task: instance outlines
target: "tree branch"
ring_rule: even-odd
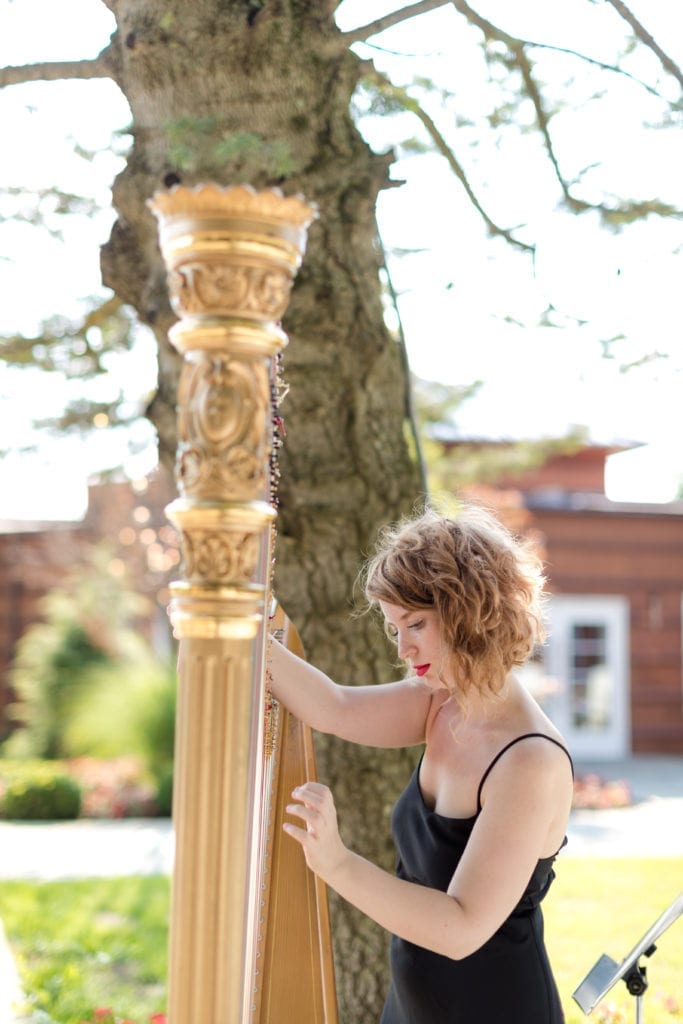
[[[420,120],[428,132],[437,149],[447,161],[451,169],[459,179],[469,199],[486,224],[489,232],[493,236],[502,237],[511,245],[524,251],[532,253],[535,251],[534,246],[524,243],[513,236],[510,230],[502,228],[492,220],[482,206],[471,186],[464,170],[453,151],[448,145],[432,119],[422,107],[416,103],[413,111]]]
[[[490,22],[475,11],[463,0],[451,0],[455,8],[466,17],[470,23],[480,28],[486,38],[493,38],[505,43],[513,51],[519,46],[543,49],[573,57],[583,62],[629,79],[653,95],[661,99],[661,95],[655,88],[628,71],[615,65],[605,62],[573,49],[527,39],[511,35]]]
[[[617,12],[632,28],[637,38],[657,55],[664,68],[683,86],[683,70],[664,52],[651,35],[621,0],[607,0]]]
[[[362,42],[374,35],[415,16],[446,6],[452,0],[420,0],[414,3],[376,19],[372,22],[343,33],[341,37],[347,45],[357,42]]]
[[[415,99],[409,95],[406,89],[395,85],[383,74],[375,70],[372,76],[384,84],[389,91],[393,99],[398,100],[404,109],[414,114],[423,124],[438,152],[445,158],[453,172],[460,181],[469,199],[486,224],[490,235],[504,238],[509,244],[524,251],[534,253],[534,247],[515,238],[509,229],[502,228],[493,221],[483,207],[471,186],[465,171],[455,154],[444,138],[433,120]]]
[[[114,78],[114,71],[108,47],[93,60],[45,62],[19,66],[11,66],[0,68],[0,87],[21,84],[38,81],[49,81],[106,78]]]
[[[549,118],[543,104],[541,94],[533,74],[531,65],[527,57],[522,44],[517,44],[513,50],[527,93],[533,104],[539,129],[543,138],[547,154],[561,188],[566,203],[577,212],[589,208],[589,204],[574,197],[571,193],[569,187],[562,174],[555,152],[549,129]]]
[[[555,153],[549,126],[550,118],[544,107],[541,92],[535,79],[526,52],[526,47],[540,45],[510,35],[482,17],[467,4],[466,0],[452,0],[456,9],[481,30],[487,39],[493,39],[506,44],[521,74],[525,90],[534,107],[538,128],[542,135],[547,153],[567,206],[575,212],[594,210],[609,223],[624,223],[650,213],[666,216],[680,216],[680,211],[667,204],[656,201],[644,201],[630,200],[610,206],[603,203],[590,203],[574,196],[562,173]],[[614,67],[614,72],[623,73],[621,69]],[[616,3],[621,0],[609,0]]]

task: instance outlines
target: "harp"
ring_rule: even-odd
[[[300,196],[285,198],[276,190],[257,192],[245,185],[225,189],[209,184],[157,193],[148,204],[159,221],[159,243],[166,266],[171,304],[179,317],[168,338],[184,358],[178,391],[178,442],[176,473],[179,495],[166,512],[181,534],[183,578],[171,584],[170,618],[180,643],[174,781],[175,858],[172,887],[168,979],[168,1017],[172,1024],[337,1024],[337,1014],[325,887],[308,871],[298,846],[281,833],[284,808],[293,787],[315,774],[311,732],[282,708],[272,707],[265,730],[265,634],[268,620],[273,528],[273,363],[287,340],[279,326],[315,211]],[[273,625],[283,630],[287,644],[300,654],[300,640],[280,610]]]
[[[266,740],[264,753],[265,767],[262,805],[263,811],[260,928],[255,955],[253,1024],[285,1024],[289,1021],[300,1021],[309,1024],[338,1024],[331,937],[326,890],[324,884],[307,868],[298,845],[287,839],[282,830],[286,805],[295,786],[316,778],[315,755],[311,730],[281,706],[270,705],[266,727],[273,733]],[[278,605],[271,624],[291,651],[303,658],[304,654],[299,634]]]

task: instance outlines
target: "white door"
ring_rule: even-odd
[[[574,757],[592,760],[612,760],[622,758],[630,752],[629,607],[626,598],[618,596],[583,596],[551,595],[549,606],[549,637],[544,651],[545,667],[552,684],[543,703],[546,711],[561,731]]]

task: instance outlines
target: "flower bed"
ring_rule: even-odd
[[[603,780],[598,774],[591,773],[576,778],[574,785],[573,809],[601,809],[630,806],[633,802],[629,784],[624,780]]]
[[[106,761],[88,757],[80,757],[66,762],[70,775],[78,781],[82,788],[82,801],[81,818],[105,818],[152,817],[158,815],[155,786],[145,779],[143,767],[140,761],[133,757],[121,757]]]
[[[94,1009],[91,1016],[88,1021],[82,1021],[81,1024],[133,1024],[135,1023],[124,1018],[116,1015],[112,1009],[107,1007]],[[165,1013],[156,1013],[149,1017],[150,1024],[167,1024],[167,1018]]]

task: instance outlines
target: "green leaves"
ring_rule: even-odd
[[[165,129],[168,142],[168,155],[171,165],[184,172],[204,172],[212,168],[218,168],[223,172],[226,165],[258,164],[267,176],[273,178],[287,177],[294,171],[294,162],[291,147],[283,140],[268,140],[257,134],[246,131],[225,132],[223,123],[214,117],[183,118],[166,124]]]

